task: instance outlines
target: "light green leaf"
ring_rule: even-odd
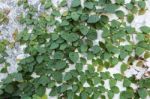
[[[78,53],[76,52],[70,52],[69,55],[70,60],[75,63],[78,61],[79,57]]]
[[[91,17],[90,15],[87,21],[87,23],[97,23],[99,20],[100,19],[99,16],[95,15],[91,15]]]

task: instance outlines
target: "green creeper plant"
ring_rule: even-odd
[[[137,99],[140,97],[143,99],[148,95],[147,92],[149,90],[149,78],[143,78],[139,80],[135,79],[135,76],[128,78],[123,75],[127,68],[127,66],[130,67],[132,63],[141,57],[143,58],[142,54],[150,51],[150,41],[149,36],[150,30],[148,26],[142,26],[140,29],[140,33],[135,30],[135,28],[129,25],[133,20],[135,15],[141,10],[145,10],[145,1],[143,0],[139,1],[133,0],[129,3],[125,4],[124,0],[118,0],[114,3],[111,2],[111,0],[86,0],[84,3],[84,9],[81,5],[80,0],[73,0],[70,8],[65,12],[61,14],[59,10],[63,7],[67,6],[66,0],[62,1],[62,3],[56,9],[50,0],[40,0],[43,7],[44,7],[44,11],[40,13],[34,6],[28,4],[27,0],[21,0],[19,3],[27,10],[27,14],[25,16],[21,15],[19,20],[21,24],[27,25],[25,29],[17,35],[17,41],[22,44],[26,44],[27,46],[24,51],[30,55],[20,61],[18,69],[18,73],[9,74],[7,78],[2,81],[2,86],[0,89],[0,98],[21,99],[33,99],[37,97],[45,97],[45,93],[47,88],[51,88],[51,93],[50,91],[49,96],[57,96],[58,99],[98,99],[98,97],[105,99],[103,93],[107,93],[108,97],[111,99],[115,94],[120,93],[120,99],[128,99],[133,98]],[[121,65],[121,73],[110,75],[110,72],[103,72],[102,68],[111,68],[118,64],[118,62],[122,62],[128,55],[129,57],[128,62]],[[126,90],[121,92],[117,85],[117,81],[123,81],[123,86],[126,87]],[[97,44],[93,43],[98,39],[98,30],[102,30],[102,37],[105,41],[99,40]],[[134,83],[141,87],[137,90],[133,90],[130,83]],[[117,9],[120,7],[123,7],[130,12],[126,16],[123,11]],[[105,80],[109,80],[110,90],[104,87]],[[110,14],[114,14],[118,17],[117,21],[116,19],[110,20],[109,17]],[[133,34],[137,34],[137,43],[133,42],[132,38]],[[28,27],[33,26],[31,33],[28,33]],[[120,44],[125,41],[129,42],[125,46]],[[54,31],[48,31],[49,27],[54,27]],[[61,22],[57,20],[56,21],[56,17],[61,17]],[[92,64],[87,63],[88,59],[92,61]],[[86,82],[89,86],[87,87],[83,86]],[[33,73],[37,75],[37,77],[33,77]],[[49,9],[53,10],[50,15]],[[142,34],[142,39],[138,36]],[[132,51],[136,54],[131,55]],[[35,19],[35,16],[38,12],[38,15]],[[150,56],[144,55],[145,58]],[[95,6],[101,6],[99,8]],[[68,68],[73,68],[71,70]],[[143,92],[146,92],[144,95]]]

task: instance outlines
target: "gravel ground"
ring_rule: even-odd
[[[4,39],[7,39],[10,43],[7,47],[7,48],[6,52],[8,53],[8,57],[5,57],[6,61],[10,64],[10,67],[8,69],[8,73],[17,72],[17,66],[18,68],[17,62],[18,64],[19,60],[27,56],[28,55],[24,54],[23,50],[25,47],[25,45],[21,45],[17,42],[15,42],[15,38],[14,36],[17,31],[19,32],[20,31],[25,27],[21,25],[17,22],[17,17],[21,12],[25,12],[22,7],[18,7],[17,4],[17,0],[0,0],[0,10],[4,10],[4,9],[9,11],[7,16],[9,20],[8,24],[0,25],[0,30],[1,32],[0,37],[0,41]],[[125,74],[128,78],[129,77],[133,75],[136,75],[137,79],[139,79],[145,75],[147,75],[149,78],[150,76],[146,74],[149,72],[150,72],[150,59],[149,59],[143,64],[146,64],[147,68],[139,67],[135,66],[136,61],[133,66],[125,72]],[[138,31],[140,26],[145,25],[150,26],[150,0],[147,0],[147,7],[148,9],[144,15],[140,15],[136,16],[134,20],[131,25],[135,27]],[[111,74],[118,73],[120,72],[120,63],[119,63],[113,68],[111,68],[107,70],[103,70],[106,71],[110,71]],[[42,11],[42,9],[40,5],[39,0],[28,0],[30,4],[37,6],[38,6],[39,11]],[[7,73],[0,73],[0,80],[6,77],[7,75]],[[53,4],[54,3],[56,7],[57,5],[61,1],[57,0],[53,0]],[[125,90],[121,85],[122,82],[118,82],[118,85],[121,90]],[[109,87],[108,81],[106,81],[106,87]],[[115,95],[114,99],[118,99],[118,96],[120,95]],[[56,97],[49,97],[49,99],[56,99]],[[70,5],[70,0],[68,0],[68,5]],[[110,16],[112,19],[116,17],[114,16]],[[134,85],[132,86],[136,89],[137,87]],[[126,0],[126,2],[129,2],[131,0]],[[3,64],[0,64],[1,66],[0,68],[2,68]],[[98,38],[102,38],[100,36],[100,34]],[[101,32],[102,31],[98,32],[101,33]],[[147,98],[150,99],[150,97]],[[50,91],[49,89],[48,91]],[[136,43],[136,40],[135,41]]]

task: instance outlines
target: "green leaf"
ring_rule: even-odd
[[[115,76],[113,77],[117,80],[121,81],[123,78],[123,76],[121,74],[117,73],[112,75]]]
[[[60,70],[65,68],[67,64],[66,63],[65,61],[61,60],[58,61],[54,64],[53,65],[56,70]]]
[[[67,72],[64,77],[65,82],[66,81],[71,79],[72,77],[71,73],[69,72]]]
[[[107,28],[103,28],[102,31],[103,29],[102,37],[104,37],[104,38],[109,36],[110,34],[110,30]]]
[[[55,86],[54,89],[53,87],[49,95],[50,96],[55,96],[59,93],[58,92],[56,88]]]
[[[119,56],[121,60],[125,59],[128,55],[128,53],[126,51],[122,50],[121,49],[120,54]]]
[[[86,35],[87,34],[89,30],[87,26],[81,25],[80,28],[81,33],[84,35]]]
[[[125,87],[129,87],[131,85],[131,81],[129,79],[125,78],[123,82],[123,86]]]
[[[138,89],[138,93],[141,98],[142,99],[146,99],[146,98],[148,94],[147,89],[143,88],[139,88],[141,89]]]
[[[127,20],[130,24],[133,20],[134,18],[134,15],[132,14],[128,14],[127,16]]]
[[[107,4],[104,9],[104,11],[108,12],[109,13],[114,13],[118,7],[117,5],[113,4]]]
[[[88,33],[87,32],[87,37],[89,40],[93,40],[97,39],[97,33],[95,29],[90,29]]]
[[[120,99],[129,99],[133,98],[134,94],[133,90],[129,89],[125,90],[127,91],[122,91],[120,95]]]
[[[73,42],[79,39],[79,35],[75,33],[69,33],[71,34],[66,33],[62,33],[61,36],[61,37],[67,41],[68,42]]]
[[[39,79],[38,83],[42,84],[44,86],[49,83],[50,79],[46,76],[41,76]]]
[[[55,49],[59,47],[59,44],[55,43],[52,43],[50,47],[50,49]]]
[[[88,98],[88,94],[85,92],[81,92],[81,98],[79,99],[87,99]]]
[[[125,2],[125,0],[116,0],[116,3],[119,4],[124,4]]]
[[[51,1],[47,1],[44,6],[45,9],[49,9],[52,5]]]
[[[113,99],[114,95],[114,93],[110,91],[108,91],[108,97],[109,99]]]
[[[95,15],[91,15],[91,17],[90,15],[87,21],[87,23],[97,23],[99,20],[100,19],[99,16]]]
[[[145,39],[145,38],[144,34],[137,34],[136,37],[138,41],[144,41]]]
[[[5,49],[5,45],[1,43],[0,44],[0,53],[2,53]]]
[[[62,81],[62,73],[57,71],[55,71],[52,75],[53,79],[59,82]]]
[[[23,78],[21,73],[15,73],[13,74],[16,81],[23,81]]]
[[[110,79],[110,73],[108,72],[101,72],[100,74],[102,78],[102,79],[107,80],[105,79]]]
[[[80,6],[81,2],[80,4],[80,0],[73,0],[71,3],[71,7],[76,7]]]
[[[52,36],[52,40],[57,40],[59,37],[59,35],[54,33],[52,33],[51,36]]]
[[[135,50],[135,54],[139,56],[140,55],[145,51],[145,49],[140,47],[137,47]]]
[[[41,86],[39,86],[36,90],[36,94],[41,97],[45,94],[46,90],[45,87]]]
[[[71,13],[71,18],[75,21],[77,21],[78,20],[80,15],[78,13],[74,12]]]
[[[145,1],[138,1],[138,6],[143,9],[147,6],[146,5]]]
[[[83,43],[80,47],[81,52],[87,52],[88,48],[88,46],[87,45],[83,45]]]
[[[43,61],[44,57],[42,56],[37,56],[36,59],[38,63],[41,63]]]
[[[55,81],[51,80],[48,84],[48,88],[51,88],[55,86]]]
[[[92,47],[92,51],[95,55],[96,54],[100,52],[100,46],[96,45]]]
[[[117,86],[113,86],[112,88],[111,86],[111,91],[116,94],[119,93],[120,90],[119,89]]]
[[[11,94],[15,91],[14,86],[9,84],[9,85],[6,86],[4,90],[8,93]]]
[[[140,28],[142,32],[147,34],[150,33],[150,27],[146,26],[144,26],[140,27]]]
[[[110,87],[112,87],[116,85],[117,81],[114,79],[110,79],[109,82]]]
[[[123,11],[119,10],[115,12],[117,16],[118,17],[122,19],[123,19],[125,15]]]
[[[55,51],[54,58],[55,59],[63,59],[64,56],[62,52],[58,51],[56,53]]]
[[[76,70],[79,72],[81,72],[83,68],[83,64],[81,63],[77,63],[75,66]]]
[[[68,85],[64,84],[61,86],[60,92],[64,92],[68,89]]]
[[[79,57],[78,53],[76,52],[70,52],[69,55],[70,60],[75,63],[78,61]]]
[[[123,63],[121,66],[121,70],[120,68],[122,74],[123,73],[128,69],[128,68],[127,64]]]
[[[84,5],[84,7],[89,9],[93,9],[94,5],[92,2],[85,2]]]
[[[131,3],[127,3],[126,5],[127,9],[131,10],[132,8],[133,10],[133,4]]]

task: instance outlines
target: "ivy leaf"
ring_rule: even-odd
[[[60,92],[64,92],[68,89],[68,85],[65,84],[61,86]]]
[[[50,49],[55,49],[59,47],[59,44],[55,43],[52,43],[50,47]]]
[[[124,64],[124,62],[121,66],[121,73],[124,73],[128,68],[127,64]]]
[[[78,20],[80,15],[78,13],[74,12],[71,13],[71,18],[75,21],[77,21]]]
[[[139,56],[140,55],[144,52],[144,49],[140,47],[137,47],[135,50],[135,54]]]
[[[87,45],[83,45],[83,43],[80,47],[81,52],[87,52],[88,49]]]
[[[118,7],[117,5],[113,4],[107,4],[104,9],[104,11],[108,12],[109,13],[114,13]]]
[[[78,61],[79,57],[78,53],[76,52],[70,52],[69,55],[70,60],[75,63]]]
[[[138,41],[144,41],[145,39],[145,38],[144,34],[137,34],[136,38],[137,38]]]
[[[119,56],[121,60],[125,59],[128,55],[128,53],[126,51],[122,50],[121,49],[120,54]]]
[[[89,9],[93,9],[94,5],[92,2],[85,2],[84,5],[84,7]]]
[[[55,81],[51,80],[48,84],[48,88],[51,88],[55,86]]]
[[[119,4],[124,4],[124,0],[116,0],[116,3]]]
[[[76,7],[80,6],[80,0],[73,0],[71,3],[71,7]]]
[[[81,99],[87,99],[88,98],[88,94],[85,92],[81,92]]]
[[[62,52],[58,51],[56,53],[55,51],[54,58],[55,59],[63,59],[64,56]]]
[[[142,99],[146,99],[146,98],[148,94],[147,89],[143,88],[139,88],[141,89],[138,89],[138,93],[141,98]]]
[[[58,93],[56,87],[52,88],[52,89],[49,95],[52,96],[56,96]]]
[[[121,19],[123,19],[125,15],[123,11],[119,10],[115,12],[118,18],[119,17]]]
[[[66,33],[62,33],[61,36],[62,38],[69,42],[73,42],[79,39],[79,35],[75,33],[69,33],[71,34]]]
[[[116,85],[117,81],[114,79],[110,79],[109,82],[110,87],[112,87]]]
[[[97,33],[95,29],[90,29],[88,33],[87,32],[87,37],[89,40],[93,40],[97,39]]]
[[[78,72],[81,72],[83,68],[83,64],[81,63],[77,63],[75,67]]]
[[[109,99],[113,99],[114,95],[114,93],[110,91],[108,91],[108,97]]]
[[[4,89],[7,93],[11,94],[15,91],[14,86],[9,84],[10,85],[5,86],[5,89]]]
[[[46,76],[41,76],[39,79],[38,83],[42,84],[44,87],[47,83],[48,85],[48,82],[51,80]]]
[[[45,87],[41,86],[39,86],[36,90],[36,94],[41,97],[44,95],[46,90]]]
[[[115,76],[113,77],[117,80],[121,81],[123,78],[123,76],[121,74],[117,73],[112,75]]]
[[[125,78],[123,82],[123,86],[125,87],[129,87],[131,85],[131,81],[129,79]]]
[[[144,26],[140,27],[140,28],[142,32],[147,34],[150,33],[150,27],[146,26]]]
[[[41,56],[37,56],[36,59],[38,63],[41,63],[43,61],[44,57],[40,55]]]
[[[120,95],[120,99],[126,99],[133,98],[134,94],[133,90],[129,89],[125,90],[127,91],[122,91]]]
[[[65,82],[66,81],[71,79],[72,77],[71,73],[69,72],[67,72],[64,77]]]
[[[127,3],[126,5],[127,9],[131,10],[132,8],[133,10],[133,4],[131,3]]]
[[[62,81],[62,73],[57,71],[55,71],[52,75],[53,79],[59,82]]]
[[[138,1],[138,6],[143,9],[144,9],[146,5],[145,1]]]
[[[111,86],[111,91],[116,94],[119,93],[120,90],[119,89],[117,86],[113,86],[112,88]]]
[[[102,37],[104,37],[104,38],[109,36],[110,34],[110,32],[108,28],[103,28],[102,31],[103,29]]]
[[[54,64],[53,64],[55,69],[58,70],[64,69],[66,66],[67,65],[65,61],[61,60],[59,61],[58,61]]]
[[[87,34],[89,30],[87,26],[81,25],[80,28],[81,33],[84,35],[86,35]]]
[[[132,14],[128,14],[127,16],[127,20],[130,24],[133,20],[134,18],[134,15]]]
[[[44,6],[45,9],[49,9],[52,5],[52,2],[51,1],[47,1]]]
[[[96,54],[100,52],[100,47],[97,45],[96,45],[92,47],[92,51],[95,55]]]
[[[90,15],[87,21],[87,23],[96,23],[100,20],[99,16],[95,15],[91,15],[91,17]]]
[[[59,37],[59,35],[54,33],[52,33],[51,36],[52,36],[52,40],[57,40]]]
[[[16,81],[23,81],[23,78],[21,73],[13,73],[13,75]]]

